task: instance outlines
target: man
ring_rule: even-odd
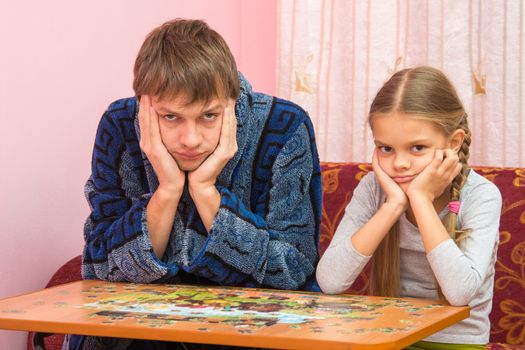
[[[321,211],[321,193],[320,170],[312,125],[306,113],[293,103],[252,91],[251,86],[237,70],[233,56],[222,37],[201,21],[177,19],[166,23],[150,32],[140,50],[135,63],[133,87],[136,97],[115,101],[104,114],[98,128],[92,160],[92,174],[86,185],[85,192],[92,211],[85,225],[82,278],[143,283],[171,283],[214,284],[287,289],[313,289],[315,285],[314,273],[318,257],[318,239]],[[64,347],[71,349],[122,349],[154,346],[140,341],[72,336]],[[157,348],[166,348],[171,345],[155,343]]]

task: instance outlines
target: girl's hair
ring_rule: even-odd
[[[468,174],[469,147],[471,142],[471,132],[468,126],[467,115],[455,89],[451,83],[442,72],[432,67],[424,66],[399,71],[390,78],[378,92],[371,106],[368,119],[370,126],[375,116],[398,112],[431,122],[448,136],[458,129],[462,129],[465,133],[464,141],[458,152],[459,160],[462,165],[461,171],[451,184],[451,201],[460,201],[460,193]],[[370,289],[371,294],[387,296],[398,296],[400,291],[400,264],[398,223],[396,223],[382,241],[374,253],[372,275]],[[449,211],[444,220],[444,224],[452,239],[457,243],[466,236],[467,230],[457,229],[457,215]],[[442,297],[441,291],[438,285],[438,294]]]
[[[208,102],[215,98],[230,98],[237,99],[240,89],[238,72],[234,58],[228,46],[223,38],[203,21],[195,20],[176,19],[167,22],[156,28],[148,35],[139,51],[135,62],[133,88],[137,97],[145,94],[165,98],[172,98],[181,93],[186,94],[188,104],[195,102]]]

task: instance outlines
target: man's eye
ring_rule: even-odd
[[[218,115],[217,114],[207,113],[209,114],[204,114],[202,118],[207,121],[212,121],[216,119]]]
[[[165,115],[162,117],[168,121],[173,121],[177,119],[177,116],[173,115]]]
[[[378,146],[378,150],[379,148],[380,152],[385,153],[390,153],[392,150],[392,148],[388,146]]]

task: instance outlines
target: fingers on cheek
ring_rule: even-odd
[[[140,147],[145,154],[148,155],[149,155],[150,151],[150,147],[149,142],[148,142],[145,140],[141,140],[140,143]]]
[[[378,161],[377,148],[375,149],[374,150],[372,158],[372,163],[376,165],[378,164]]]
[[[156,114],[154,109],[151,106],[148,115],[149,121],[152,126],[156,121],[158,124],[158,118]]]
[[[441,168],[444,162],[442,158],[438,157],[437,157],[426,167],[430,169],[430,170],[437,171],[437,169]]]
[[[459,157],[455,154],[451,154],[450,157],[447,157],[447,162],[452,169],[456,169],[458,165],[461,167],[461,163],[459,161]]]

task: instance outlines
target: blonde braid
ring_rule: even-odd
[[[469,172],[468,162],[469,156],[469,147],[471,143],[471,132],[468,126],[467,119],[467,114],[465,114],[457,128],[465,131],[464,140],[458,152],[459,161],[462,165],[462,168],[460,172],[454,179],[451,185],[451,201],[459,201],[461,190],[465,183]],[[449,212],[444,219],[444,225],[450,236],[456,244],[467,237],[470,230],[468,229],[457,229],[457,214]],[[441,300],[446,300],[439,285],[436,280],[437,291],[438,295]]]
[[[469,154],[469,149],[471,142],[471,132],[468,126],[467,115],[465,114],[457,128],[464,130],[465,133],[464,140],[458,152],[459,161],[462,165],[462,168],[460,172],[453,181],[451,185],[451,201],[459,201],[461,190],[465,183],[469,172],[468,162]],[[468,229],[457,229],[457,214],[451,212],[447,214],[444,220],[445,226],[451,238],[453,238],[456,244],[467,237]]]

